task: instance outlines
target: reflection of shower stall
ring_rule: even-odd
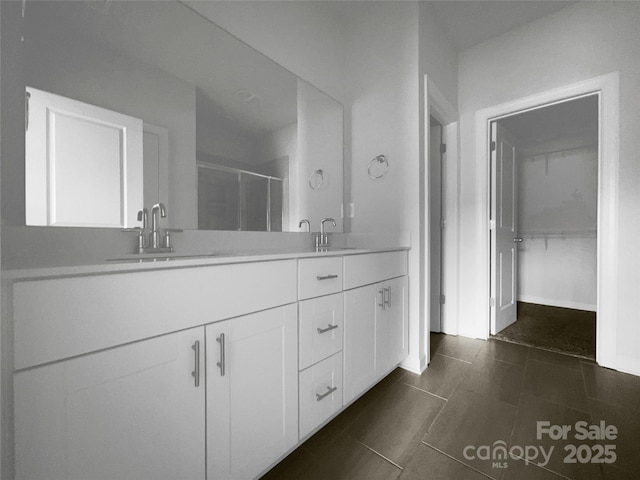
[[[283,218],[284,179],[228,167],[198,162],[198,229],[213,230],[271,231],[282,232]]]

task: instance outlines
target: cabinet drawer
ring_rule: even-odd
[[[296,302],[296,260],[221,265],[195,268],[174,269],[16,282],[13,293],[15,344],[15,369],[21,369],[135,341],[286,304]]]
[[[316,258],[302,259],[298,261],[299,284],[298,299],[304,299],[341,292],[343,284],[343,262],[342,257],[326,257],[324,258]]]
[[[342,350],[343,340],[343,322],[344,316],[343,293],[330,295],[306,300],[299,302],[299,365],[300,371]]]
[[[390,252],[346,256],[344,260],[344,290],[350,289],[365,285],[376,283],[383,280],[397,277],[407,275],[407,252],[403,250]]]
[[[342,354],[338,353],[301,372],[299,378],[299,406],[300,416],[299,427],[300,439],[305,437],[343,407]]]

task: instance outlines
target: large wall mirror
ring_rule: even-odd
[[[212,23],[186,4],[164,1],[28,1],[24,21],[24,70],[27,100],[26,167],[27,224],[99,227],[139,227],[136,211],[162,201],[167,209],[166,227],[186,229],[270,231],[299,231],[299,220],[308,219],[315,228],[323,217],[334,217],[340,223],[343,188],[343,106]]]

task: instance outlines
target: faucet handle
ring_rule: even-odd
[[[142,208],[144,209],[139,210],[137,215],[137,219],[138,221],[142,221],[142,229],[147,229],[148,227],[148,212],[147,208]]]
[[[145,229],[140,227],[129,228],[121,229],[121,232],[133,232],[137,234],[137,242],[136,249],[135,253],[139,254],[144,252],[146,245]]]

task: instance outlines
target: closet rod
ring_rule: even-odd
[[[530,159],[541,156],[547,156],[553,154],[579,150],[586,149],[593,149],[597,148],[597,145],[589,145],[587,146],[575,147],[557,150],[539,153],[532,155],[525,155],[521,158],[526,159]]]

